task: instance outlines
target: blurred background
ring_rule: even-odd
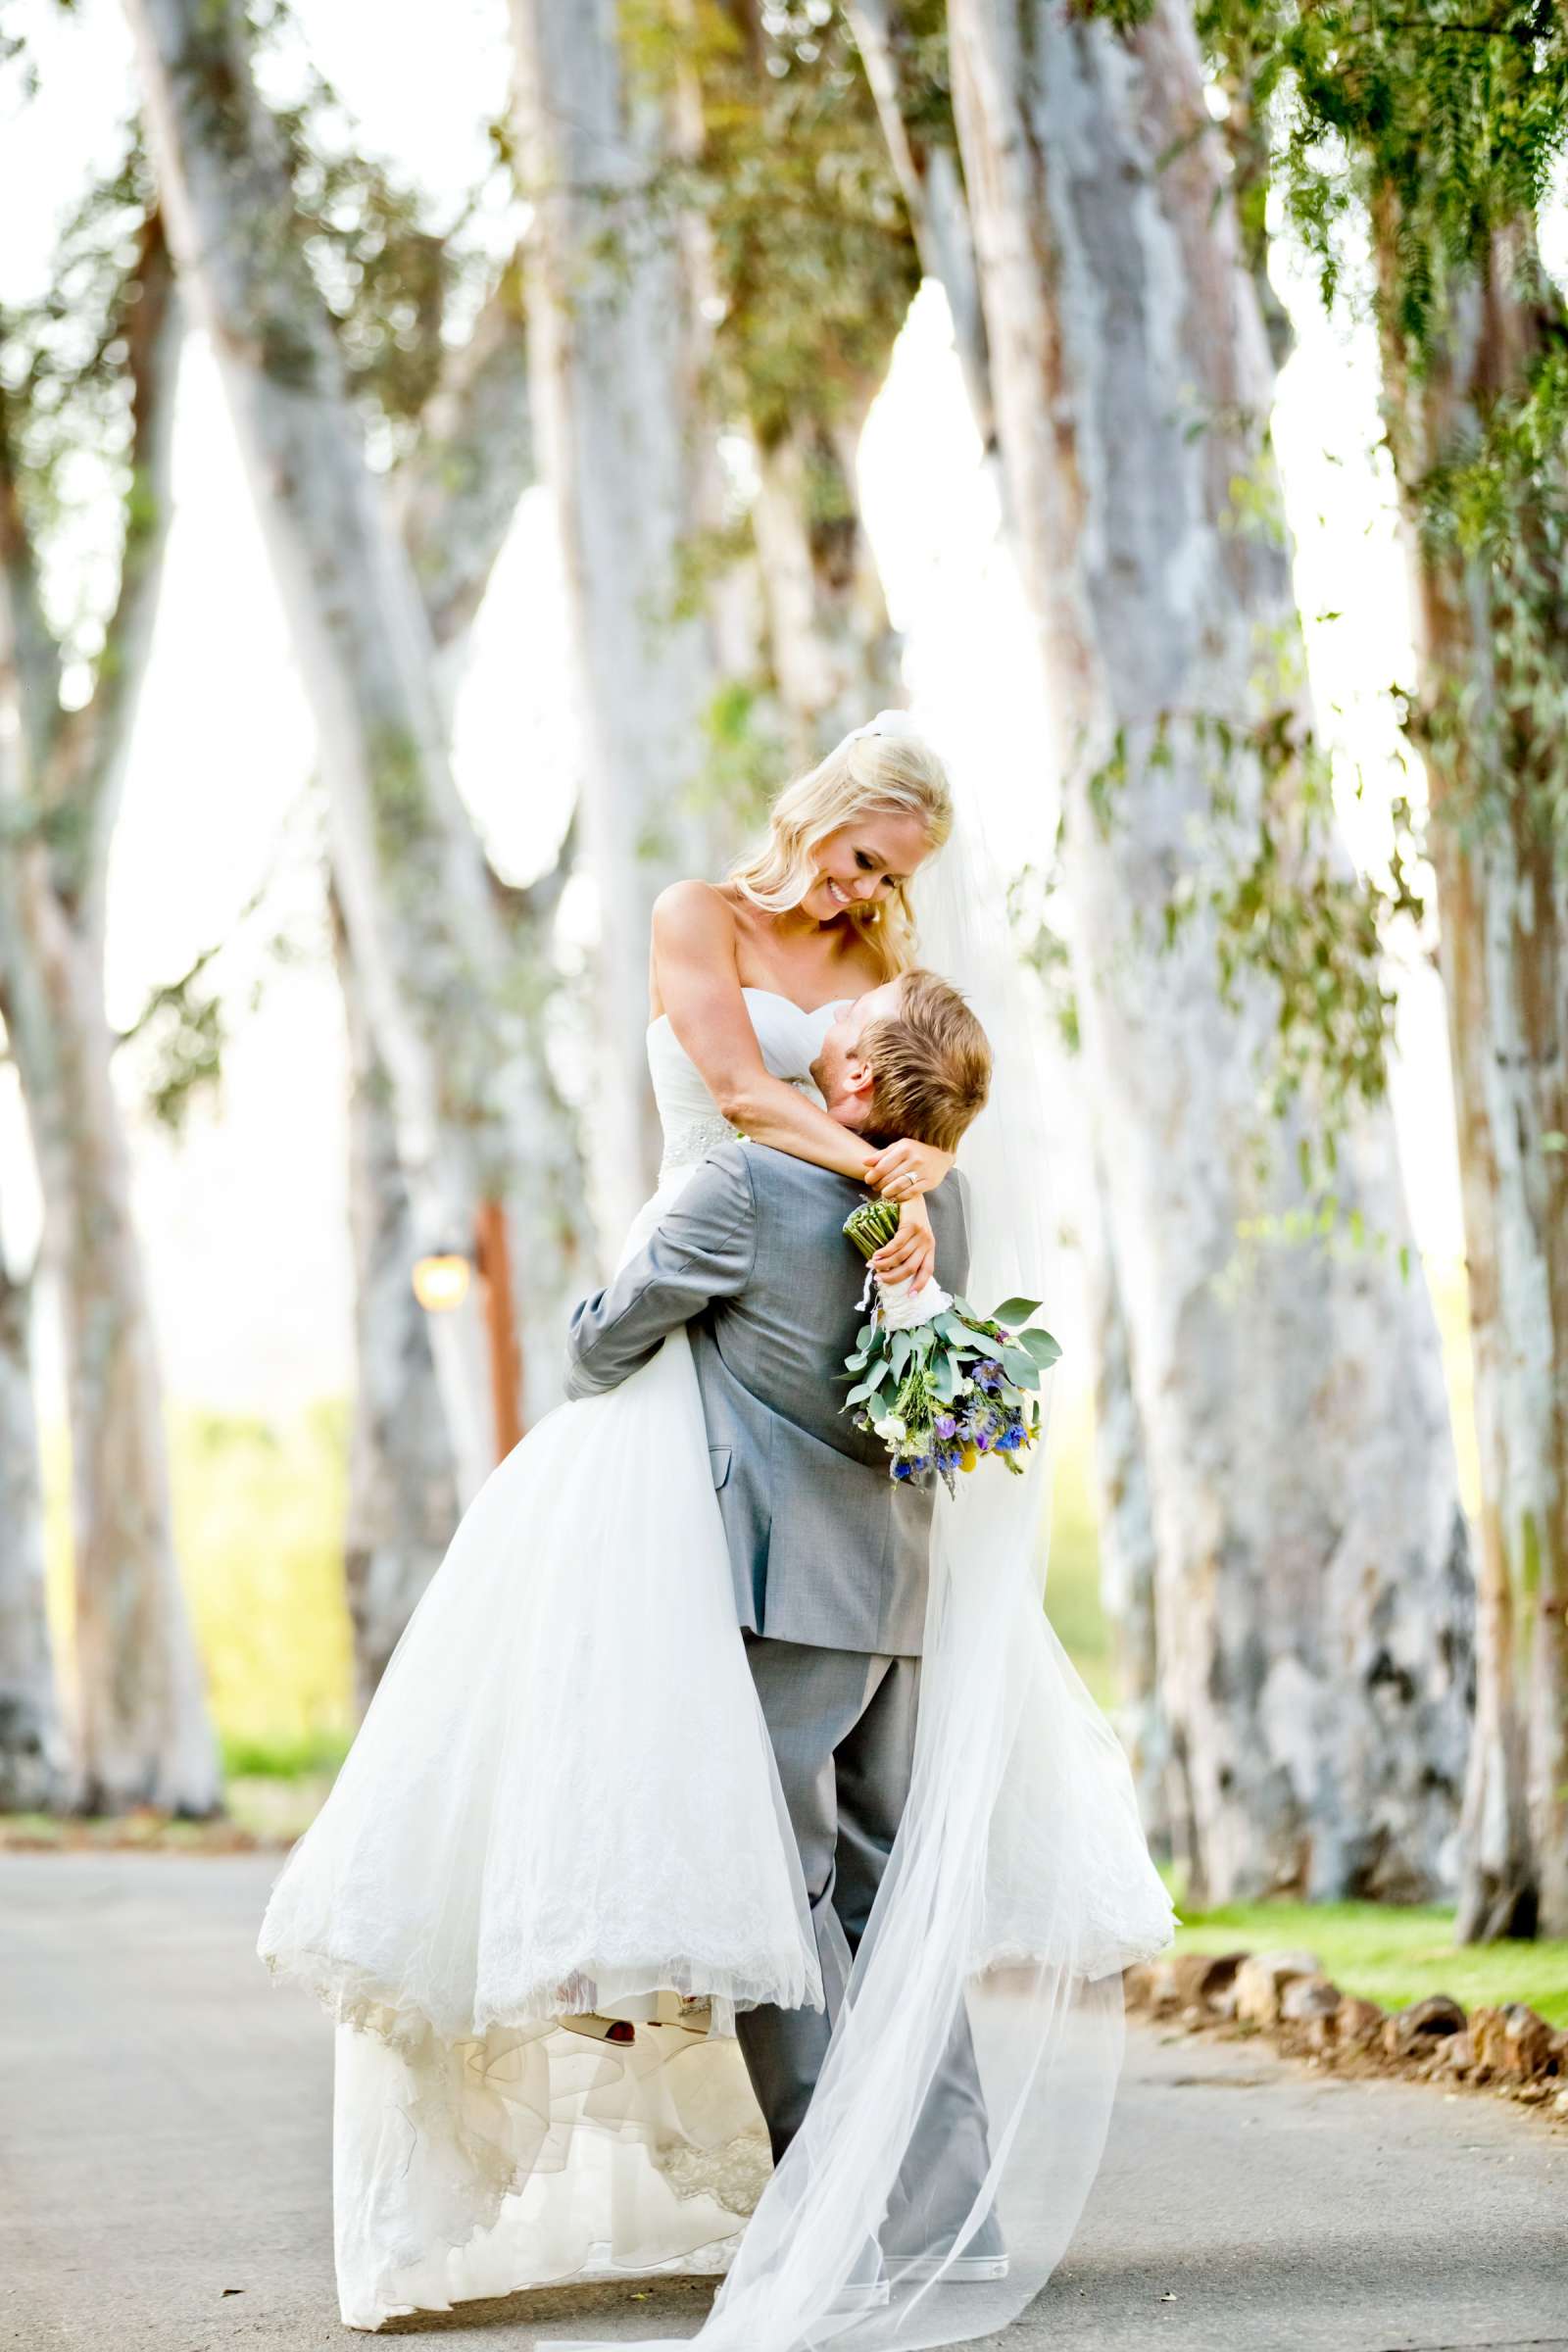
[[[1562,582],[1568,37],[1556,11],[1337,7],[793,0],[449,0],[436,23],[412,0],[42,0],[0,17],[0,1800],[8,1842],[288,1840],[312,1817],[466,1497],[559,1391],[564,1314],[603,1275],[655,1158],[642,1066],[648,906],[673,874],[723,871],[780,785],[883,703],[908,702],[1008,844],[1014,931],[1058,1082],[1047,1190],[1059,1239],[1046,1313],[1060,1340],[1047,1608],[1131,1753],[1148,1828],[1198,1936],[1312,1905],[1311,1941],[1360,1990],[1504,1985],[1568,2019],[1568,889],[1562,856],[1568,661]]]

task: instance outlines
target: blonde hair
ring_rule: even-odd
[[[992,1053],[985,1031],[959,992],[935,972],[915,967],[903,973],[897,1009],[865,1024],[857,1051],[870,1064],[873,1082],[865,1129],[868,1140],[907,1138],[951,1152],[987,1101],[992,1071]]]
[[[944,766],[934,750],[907,726],[883,732],[877,720],[846,736],[816,766],[785,787],[772,807],[767,835],[752,856],[731,868],[730,881],[752,903],[773,913],[797,907],[816,878],[814,852],[823,841],[858,816],[882,811],[914,817],[928,837],[933,853],[944,845],[954,824],[951,792]],[[849,910],[875,956],[885,981],[910,968],[915,955],[914,921],[905,886],[901,881],[880,905],[867,904]]]

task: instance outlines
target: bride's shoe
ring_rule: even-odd
[[[635,2040],[635,2027],[630,2021],[587,2012],[562,2014],[556,2022],[564,2030],[602,2041],[626,2045]]]

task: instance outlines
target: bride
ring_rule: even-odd
[[[541,2284],[661,2272],[728,2273],[704,2337],[739,2352],[784,2352],[845,2334],[868,2346],[936,2344],[1004,2326],[1043,2282],[1072,2229],[1098,2160],[1119,2057],[1119,1968],[1169,1940],[1170,1905],[1148,1858],[1121,1751],[1055,1642],[1040,1605],[1045,1445],[1024,1479],[981,1474],[937,1507],[913,1789],[807,2121],[775,2172],[732,2029],[737,2005],[823,2005],[805,1888],[739,1629],[689,1344],[682,1330],[619,1389],[559,1407],[516,1446],[476,1494],[394,1652],[328,1800],[274,1882],[257,1947],[272,1972],[311,1986],[335,2018],[334,2234],[341,2316],[349,2327]],[[857,729],[776,802],[764,844],[721,885],[679,883],[655,907],[648,1051],[665,1145],[658,1188],[626,1239],[629,1257],[716,1141],[737,1130],[897,1200],[900,1230],[872,1265],[880,1280],[925,1280],[935,1253],[922,1197],[948,1174],[950,1156],[906,1138],[877,1152],[828,1116],[809,1075],[836,1008],[914,962],[916,891],[922,895],[920,949],[969,991],[997,1053],[992,1103],[963,1145],[977,1245],[970,1290],[988,1305],[1045,1270],[1030,1025],[971,824],[958,829],[943,763],[901,712]],[[969,2229],[945,2256],[896,2272],[876,2235],[961,2006],[975,2041],[995,2157]],[[1010,2244],[1007,2278],[979,2285],[950,2266],[995,2207]]]

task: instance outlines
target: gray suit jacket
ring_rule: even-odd
[[[612,1388],[649,1359],[674,1326],[689,1325],[719,1504],[729,1546],[739,1622],[748,1631],[804,1644],[895,1655],[918,1655],[922,1647],[932,1504],[931,1491],[891,1480],[885,1447],[840,1410],[852,1380],[842,1370],[862,1319],[857,1307],[865,1268],[840,1228],[863,1191],[857,1183],[766,1147],[738,1142],[722,1146],[697,1171],[649,1242],[604,1291],[579,1305],[570,1330],[567,1394],[576,1398]],[[961,1293],[969,1262],[966,1190],[956,1172],[926,1199],[936,1240],[938,1280]]]

